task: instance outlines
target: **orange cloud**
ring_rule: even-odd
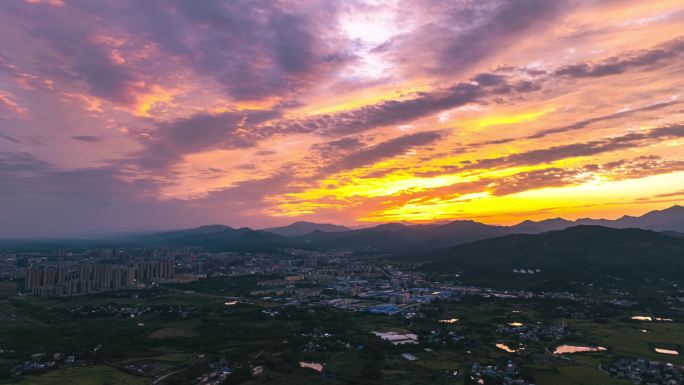
[[[53,6],[57,6],[60,7],[64,5],[64,0],[24,0],[26,3],[35,5],[38,4],[45,4]]]
[[[28,110],[24,107],[20,106],[18,103],[13,100],[13,96],[8,92],[0,90],[0,106],[2,106],[21,118],[28,118]]]
[[[136,96],[136,102],[131,111],[138,116],[149,117],[154,109],[168,107],[175,107],[174,102],[175,97],[179,94],[180,91],[175,89],[168,89],[158,85],[153,85],[146,91]]]
[[[86,94],[70,93],[66,92],[62,94],[69,100],[77,102],[82,105],[85,110],[89,112],[98,113],[103,113],[103,100],[99,98]]]

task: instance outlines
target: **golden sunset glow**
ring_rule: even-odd
[[[473,126],[479,129],[501,125],[505,125],[518,124],[536,120],[543,116],[556,110],[553,106],[544,110],[522,113],[514,115],[491,115],[485,116],[472,122],[472,126]],[[464,125],[469,126],[471,122],[465,122]]]

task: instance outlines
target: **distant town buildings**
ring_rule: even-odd
[[[681,369],[671,363],[648,360],[641,358],[624,358],[618,360],[612,365],[608,367],[608,372],[614,377],[630,380],[634,384],[658,384],[679,385],[684,384],[684,375]]]
[[[172,260],[154,260],[122,265],[110,264],[81,264],[70,266],[61,264],[54,266],[41,265],[37,266],[31,265],[26,268],[25,291],[38,296],[55,296],[91,293],[123,289],[140,284],[162,282],[173,279],[175,274],[175,268]]]
[[[416,344],[418,343],[418,335],[410,333],[403,334],[395,332],[371,332],[376,336],[395,345]]]

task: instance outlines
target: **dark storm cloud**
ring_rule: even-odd
[[[684,196],[684,190],[679,190],[681,191],[676,191],[668,193],[666,193],[655,195],[655,197],[660,198],[669,197]]]
[[[311,133],[343,138],[312,147],[315,152],[335,152],[339,155],[351,151],[343,146],[360,146],[360,141],[347,136],[368,131],[378,127],[404,123],[441,111],[476,102],[484,102],[504,96],[515,96],[539,90],[553,75],[540,73],[530,80],[520,81],[508,71],[476,74],[472,79],[441,90],[418,93],[411,99],[385,101],[355,109],[336,113],[316,115],[299,119],[278,119],[279,112],[259,111],[264,118],[250,119],[251,129],[239,135],[227,127],[235,127],[241,116],[238,112],[231,112],[218,116],[200,114],[196,116],[160,126],[157,131],[157,140],[148,143],[147,164],[155,164],[155,159],[164,164],[172,163],[181,154],[197,152],[207,148],[231,148],[252,147],[260,140],[276,135]],[[641,112],[655,111],[680,102],[670,101],[584,120],[573,124],[540,131],[524,139],[535,139],[558,133],[581,129],[595,123],[617,119]],[[484,145],[509,143],[521,138],[506,138],[473,144],[465,147],[478,147]],[[549,152],[582,151],[583,146],[575,148],[555,148]],[[206,131],[210,135],[205,139],[198,134]],[[192,126],[196,124],[204,125],[195,131]]]
[[[491,182],[489,187],[492,194],[496,196],[508,195],[524,191],[548,187],[560,187],[573,184],[579,184],[588,179],[588,176],[581,177],[584,174],[576,169],[550,168],[520,173],[504,178],[501,180]]]
[[[684,170],[684,160],[664,160],[654,154],[649,156],[643,156],[630,160],[622,160],[605,164],[603,168],[610,171],[614,179],[622,180],[626,179],[639,178],[657,174],[662,174],[680,171]]]
[[[411,12],[431,14],[432,18],[431,22],[378,48],[400,63],[405,63],[409,70],[417,68],[433,73],[444,74],[464,73],[482,61],[505,50],[525,34],[551,26],[557,18],[568,5],[568,1],[526,0],[480,0],[476,1],[442,2],[430,1],[406,1],[407,17],[413,16]]]
[[[98,136],[84,135],[79,135],[75,136],[72,136],[71,139],[77,141],[88,143],[98,143],[103,141],[103,138]]]
[[[523,82],[512,80],[507,77],[491,74],[481,74],[467,82],[462,82],[445,89],[429,92],[421,92],[411,99],[385,101],[352,110],[331,114],[323,114],[301,119],[293,119],[280,121],[267,128],[275,132],[298,133],[309,133],[313,132],[329,136],[342,136],[354,134],[380,127],[408,122],[443,110],[457,107],[492,97],[506,95],[516,92],[522,93],[536,91],[541,86],[528,81]]]
[[[273,150],[266,149],[264,150],[260,150],[255,152],[255,155],[260,156],[267,156],[276,154],[277,152]]]
[[[423,176],[433,176],[442,174],[446,172],[453,173],[462,171],[532,165],[547,163],[569,158],[589,156],[656,143],[660,141],[684,137],[684,124],[673,124],[645,131],[630,133],[625,135],[591,141],[583,143],[575,143],[528,151],[500,157],[477,160],[469,164],[444,167],[428,172],[418,173]]]
[[[647,112],[660,110],[671,106],[680,104],[681,102],[673,100],[674,101],[661,102],[645,106],[627,110],[620,111],[615,113],[604,115],[582,120],[571,124],[538,131],[534,134],[522,137],[508,138],[478,142],[466,145],[465,148],[476,148],[489,145],[494,145],[510,143],[515,141],[522,140],[540,139],[550,135],[569,132],[582,129],[597,123],[625,118],[643,112]]]
[[[494,181],[488,186],[493,195],[499,196],[513,194],[519,192],[548,187],[558,187],[581,184],[590,181],[597,173],[608,179],[616,181],[640,178],[661,174],[665,174],[684,170],[684,161],[676,160],[664,160],[657,156],[642,156],[631,159],[625,159],[600,165],[587,165],[576,168],[559,168],[555,167],[520,173]],[[665,196],[672,196],[679,195],[675,193],[671,195],[665,194]]]
[[[6,16],[3,20],[14,39],[25,40],[39,49],[40,62],[31,63],[32,71],[51,78],[64,78],[86,82],[90,94],[123,104],[131,103],[136,94],[167,77],[174,77],[180,68],[187,69],[220,85],[233,99],[250,100],[275,96],[284,97],[294,94],[330,74],[352,57],[338,48],[344,46],[335,36],[325,34],[336,20],[334,3],[313,5],[261,0],[253,1],[186,0],[130,2],[126,1],[98,1],[71,0],[62,7],[36,7],[24,2],[2,2],[0,8]],[[124,59],[135,59],[122,62],[112,59],[111,52],[114,47]],[[16,56],[0,49],[4,57]],[[96,37],[103,37],[111,41],[97,41]]]
[[[511,1],[498,1],[491,13],[483,16],[479,24],[462,33],[445,40],[447,44],[442,47],[440,66],[437,71],[444,72],[460,71],[478,62],[492,53],[502,50],[522,34],[543,26],[552,24],[559,12],[564,1],[532,0],[515,0]],[[452,26],[468,18],[471,10],[467,10],[465,15],[461,9],[457,9],[447,14],[447,22]],[[480,7],[481,3],[475,6]]]
[[[11,176],[18,175],[25,176],[37,172],[43,172],[52,170],[52,166],[48,163],[40,160],[28,153],[22,152],[17,153],[5,152],[0,152],[0,175],[6,183],[1,184],[6,188],[11,188],[12,184],[9,181]]]
[[[1,132],[0,133],[0,139],[2,139],[15,143],[20,143],[18,140],[13,137],[8,135]]]
[[[144,141],[145,149],[140,155],[140,162],[143,166],[153,168],[162,168],[170,165],[179,160],[183,155],[200,152],[204,150],[217,149],[249,148],[255,146],[261,138],[260,134],[254,127],[267,120],[277,117],[279,112],[271,111],[253,110],[249,111],[232,111],[219,114],[198,114],[191,117],[175,121],[158,124],[151,138]]]
[[[263,200],[268,196],[276,196],[284,192],[291,180],[291,174],[287,168],[266,178],[244,181],[232,186],[212,192],[205,197],[195,202],[199,206],[206,206],[209,210],[216,205],[221,206],[229,202],[231,206],[240,207],[239,211],[243,214],[256,214],[255,210],[261,210],[267,208]]]
[[[329,156],[335,154],[341,154],[339,153],[347,154],[364,146],[364,141],[357,136],[348,136],[350,137],[345,137],[335,140],[315,144],[311,146],[311,151],[322,156]]]
[[[101,199],[120,199],[124,201],[131,199],[148,195],[159,186],[155,181],[147,179],[140,179],[127,174],[114,165],[108,165],[100,167],[65,170],[39,159],[28,153],[1,152],[0,157],[0,177],[4,182],[0,191],[9,195],[4,198],[9,200],[12,195],[26,199],[33,199],[47,201],[57,200],[66,202],[79,203],[97,202]],[[127,182],[123,182],[122,177],[128,177]]]
[[[62,28],[45,28],[33,32],[34,36],[47,40],[52,48],[57,52],[58,56],[52,60],[50,64],[45,63],[41,65],[44,69],[44,74],[50,77],[64,77],[84,81],[88,86],[89,94],[122,104],[131,104],[135,98],[135,92],[141,88],[138,84],[142,79],[131,68],[114,63],[104,47],[89,42],[84,31],[73,30],[66,30]]]
[[[0,224],[0,238],[20,236],[29,234],[33,237],[50,236],[81,236],[85,231],[95,233],[106,233],[154,228],[174,228],[212,223],[225,223],[237,225],[249,225],[248,219],[258,217],[268,206],[265,198],[270,195],[282,193],[287,187],[290,177],[288,170],[266,178],[241,182],[229,187],[211,192],[205,196],[191,201],[174,199],[159,200],[159,191],[165,184],[152,178],[140,178],[126,172],[116,165],[72,170],[65,170],[36,158],[29,154],[0,152],[0,210],[2,217]]]
[[[508,167],[546,163],[568,158],[594,155],[633,147],[662,140],[684,137],[684,124],[674,124],[657,128],[644,132],[637,132],[615,137],[591,141],[584,143],[576,143],[556,146],[514,154],[502,157],[479,160],[471,165],[461,168],[464,169],[477,169],[497,167]]]
[[[13,43],[21,41],[22,45],[11,48],[9,44],[0,49],[4,69],[26,76],[34,84],[37,78],[77,83],[82,82],[89,94],[121,104],[129,104],[134,101],[134,93],[143,88],[143,77],[132,66],[116,64],[110,55],[109,48],[92,40],[99,31],[106,34],[113,29],[114,19],[107,18],[108,22],[104,23],[102,19],[108,12],[110,5],[103,1],[98,9],[88,6],[78,8],[69,6],[59,7],[36,7],[26,2],[16,2],[1,2],[0,7],[0,15],[4,16],[1,20],[5,27],[0,30]]]
[[[561,80],[566,76],[559,72],[553,73],[538,72],[526,74],[531,79],[519,80],[514,71],[505,68],[500,72],[481,73],[466,81],[441,90],[419,93],[413,98],[401,100],[390,100],[339,113],[318,115],[306,118],[280,121],[267,128],[276,132],[308,133],[313,132],[334,136],[343,136],[366,131],[378,127],[408,122],[438,112],[476,102],[488,102],[504,96],[515,97],[540,90],[549,82]],[[632,69],[639,63],[646,63],[658,56],[660,60],[675,59],[677,55],[669,55],[661,52],[674,52],[684,50],[684,39],[674,39],[651,50],[640,52],[629,52],[624,55],[626,63],[632,63],[632,66],[624,66],[625,70]],[[579,129],[596,122],[615,119],[639,112],[661,109],[679,102],[674,101],[658,103],[653,105],[579,122],[574,125],[565,126],[544,131],[532,135],[528,139],[540,138],[551,134]],[[501,139],[488,144],[506,143],[515,139]],[[583,63],[576,66],[591,66],[591,64]]]
[[[420,94],[414,99],[384,102],[350,111],[321,115],[299,120],[281,120],[270,123],[264,123],[281,115],[279,111],[257,111],[227,112],[219,115],[207,114],[199,114],[192,117],[158,125],[152,135],[153,139],[144,142],[147,149],[143,155],[143,165],[150,167],[158,167],[171,164],[184,154],[194,153],[211,148],[246,148],[255,146],[262,139],[280,134],[316,133],[336,137],[362,132],[374,128],[417,118],[447,108],[467,104],[490,92],[508,92],[513,86],[501,81],[495,88],[481,86],[471,83],[461,83],[444,91]],[[338,141],[332,141],[328,143],[330,149],[354,145],[356,140],[348,138]],[[318,150],[323,150],[326,145],[322,145]]]
[[[669,101],[667,102],[662,102],[642,107],[621,111],[611,114],[596,117],[587,119],[565,126],[539,131],[536,133],[525,138],[528,139],[536,139],[545,137],[549,135],[582,129],[592,124],[600,122],[613,120],[622,118],[642,112],[655,111],[669,107],[681,103],[677,101]]]
[[[680,37],[666,42],[652,49],[637,51],[620,56],[616,56],[596,63],[583,63],[565,66],[555,71],[556,76],[576,78],[599,77],[621,74],[629,70],[647,68],[679,57],[684,51],[684,38]]]
[[[485,101],[502,96],[518,95],[539,90],[548,79],[543,73],[534,80],[519,81],[509,74],[495,73],[480,73],[469,80],[441,90],[418,93],[411,99],[385,101],[352,110],[335,113],[316,115],[299,119],[279,119],[280,111],[268,111],[228,112],[220,115],[202,114],[172,122],[160,124],[152,135],[155,139],[146,143],[145,165],[151,166],[168,165],[178,159],[180,155],[197,152],[209,148],[243,148],[255,146],[260,140],[276,135],[311,133],[343,138],[312,147],[314,151],[349,151],[352,146],[360,146],[359,140],[347,136],[371,130],[378,127],[404,123],[441,111],[472,103]],[[527,139],[539,138],[552,134],[580,129],[593,123],[615,119],[639,112],[656,110],[678,103],[671,101],[590,119],[566,126],[546,130],[530,135]],[[471,146],[508,143],[515,138],[477,143]],[[246,116],[250,129],[238,132],[238,125]]]
[[[130,7],[142,12],[134,17],[130,24],[143,36],[157,43],[165,51],[174,56],[180,57],[191,66],[196,73],[211,77],[225,88],[226,92],[236,99],[248,100],[274,96],[283,96],[295,92],[337,69],[339,65],[345,62],[347,55],[336,50],[334,41],[324,39],[323,30],[329,28],[335,17],[335,8],[333,4],[308,6],[274,1],[226,1],[211,0],[201,1],[177,0],[173,1],[154,1],[139,3]]]
[[[522,172],[499,178],[491,177],[483,178],[470,182],[466,182],[415,192],[407,192],[401,195],[401,201],[422,202],[432,201],[437,196],[447,199],[458,197],[467,194],[487,191],[496,196],[503,196],[531,190],[549,187],[560,187],[578,185],[591,181],[596,175],[600,175],[604,178],[615,181],[625,180],[675,172],[684,171],[684,161],[678,160],[666,160],[656,156],[642,156],[631,159],[624,159],[619,161],[602,164],[590,164],[579,167],[571,168],[550,167],[542,169]],[[678,192],[670,194],[663,194],[665,197],[683,195]]]
[[[445,131],[426,131],[413,134],[404,135],[357,151],[352,152],[343,158],[335,160],[331,165],[326,168],[326,172],[334,172],[353,169],[364,166],[373,164],[379,161],[400,155],[413,148],[430,144],[436,142],[445,135]]]

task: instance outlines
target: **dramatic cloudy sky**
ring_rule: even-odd
[[[0,2],[0,237],[69,235],[100,232],[174,228],[213,223],[264,228],[303,219],[353,225],[392,221],[427,221],[464,218],[507,225],[524,219],[598,217],[638,214],[684,201],[684,3],[680,0],[346,0],[342,1],[210,0],[4,0]]]

